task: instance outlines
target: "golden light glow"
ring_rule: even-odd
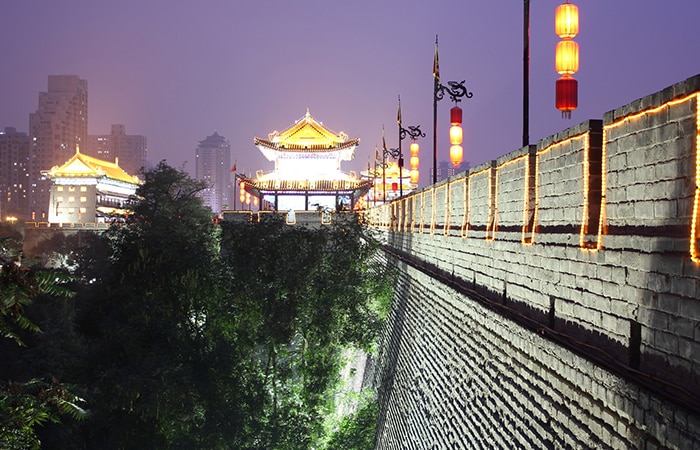
[[[412,142],[410,146],[410,153],[412,157],[417,157],[419,153],[419,149],[420,147],[418,143],[416,142]]]
[[[463,132],[462,127],[457,125],[453,125],[450,129],[450,143],[453,145],[458,145],[462,143],[463,139]]]
[[[558,36],[563,39],[570,39],[576,36],[579,31],[579,12],[577,6],[569,3],[568,0],[565,3],[557,7],[555,11],[555,31]]]
[[[579,47],[577,42],[570,40],[562,40],[557,43],[555,55],[555,68],[558,73],[562,75],[570,75],[576,73],[579,69]]]
[[[437,210],[437,192],[434,186],[431,189],[431,211],[430,230],[430,234],[433,235],[435,231],[436,220]]]
[[[695,174],[695,193],[691,225],[690,248],[690,255],[692,260],[696,263],[700,263],[700,245],[697,227],[700,214],[700,94],[695,94],[696,108],[696,128],[695,145],[696,149]]]
[[[419,165],[419,157],[415,156],[411,156],[410,159],[410,168],[413,169],[411,170],[418,169]]]
[[[459,145],[452,145],[450,148],[450,160],[452,164],[456,167],[460,165],[462,163],[463,159],[463,148]]]
[[[413,167],[410,171],[410,178],[411,182],[413,185],[417,185],[419,181],[419,172],[417,169],[413,169]]]
[[[584,151],[583,174],[583,210],[581,226],[580,230],[579,243],[580,248],[587,249],[585,239],[588,229],[589,223],[588,225],[589,204],[590,200],[589,196],[590,176],[590,155],[589,136],[587,133],[584,137]]]
[[[463,190],[464,188],[463,195],[463,213],[461,231],[461,235],[463,238],[467,236],[468,226],[468,211],[469,207],[468,200],[469,188],[468,190],[469,182],[469,178],[468,176],[464,178]]]

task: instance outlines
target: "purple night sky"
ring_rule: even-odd
[[[437,1],[316,0],[200,1],[145,0],[95,1],[4,0],[0,38],[6,51],[0,78],[0,127],[11,126],[27,133],[30,113],[36,110],[39,92],[47,90],[47,75],[74,74],[89,81],[89,134],[108,134],[112,123],[125,123],[127,133],[147,135],[151,163],[164,159],[193,173],[197,142],[216,131],[230,140],[239,172],[273,169],[253,145],[253,136],[266,137],[271,130],[284,130],[307,111],[332,130],[362,139],[353,162],[342,164],[345,171],[364,169],[381,141],[382,126],[386,126],[388,146],[398,146],[396,127],[397,95],[401,95],[403,126],[420,124],[427,137],[421,140],[421,185],[427,184],[432,163],[432,63],[436,33],[440,41],[440,71],[443,82],[464,80],[474,97],[463,102],[465,129],[465,160],[476,165],[520,148],[522,139],[522,88],[523,2],[513,0]],[[554,32],[554,10],[563,0],[531,0],[530,143],[588,119],[602,118],[605,112],[700,73],[700,0],[576,0],[580,10],[580,34],[574,39],[580,44],[579,107],[567,121],[554,106],[554,47],[559,39]],[[447,160],[450,99],[439,103],[439,160]]]

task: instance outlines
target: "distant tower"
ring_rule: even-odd
[[[142,168],[146,167],[147,161],[147,140],[145,136],[141,135],[127,135],[125,129],[125,125],[121,124],[112,124],[110,135],[89,135],[88,140],[87,149],[80,151],[91,156],[104,160],[108,160],[112,161],[118,159],[119,166],[126,172],[130,174],[138,174]]]
[[[202,194],[205,205],[209,206],[213,213],[217,214],[223,210],[233,208],[232,184],[231,180],[230,143],[216,132],[199,143],[196,152],[196,171],[195,178],[200,181],[205,181],[208,187]]]
[[[27,193],[29,169],[30,141],[29,136],[25,133],[16,131],[15,127],[5,127],[4,132],[0,131],[0,220],[5,220],[9,217],[14,217],[23,220],[29,220],[28,213]]]
[[[46,220],[50,202],[51,181],[46,179],[40,171],[64,162],[74,155],[77,148],[86,146],[88,123],[88,91],[87,82],[74,75],[50,75],[48,79],[48,92],[39,92],[39,103],[36,112],[29,115],[29,134],[31,141],[31,156],[29,162],[29,204],[30,218],[40,221]]]

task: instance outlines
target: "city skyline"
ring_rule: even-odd
[[[420,125],[429,137],[421,140],[421,186],[429,183],[432,151],[432,64],[435,36],[439,35],[442,82],[464,80],[474,97],[463,102],[465,160],[474,166],[521,147],[522,97],[522,2],[399,2],[331,4],[315,0],[292,4],[279,0],[236,5],[221,1],[172,5],[160,2],[123,1],[116,10],[81,1],[69,4],[10,2],[3,10],[12,20],[0,32],[0,37],[13,44],[11,62],[0,75],[0,128],[15,127],[18,132],[29,132],[29,115],[36,110],[38,93],[45,90],[48,75],[76,75],[89,83],[88,134],[105,134],[112,124],[124,124],[131,133],[147,137],[151,164],[162,160],[195,173],[193,149],[202,137],[217,132],[231,141],[231,156],[242,173],[271,168],[254,146],[253,139],[302,117],[306,109],[333,129],[362,139],[352,162],[343,164],[343,170],[363,170],[381,144],[381,128],[385,126],[388,146],[397,147],[396,122],[397,97],[401,95],[404,125]],[[587,119],[602,118],[604,113],[700,72],[695,56],[700,50],[700,32],[694,24],[700,5],[692,0],[674,0],[663,3],[626,0],[577,2],[581,16],[580,36],[579,105],[571,120],[564,120],[554,106],[554,47],[559,38],[554,34],[554,10],[562,1],[546,1],[531,3],[530,144]],[[439,102],[439,160],[447,160],[447,135],[450,100]]]

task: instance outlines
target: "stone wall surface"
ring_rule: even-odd
[[[382,237],[390,262],[400,268],[393,310],[374,373],[382,406],[377,448],[569,447],[580,448],[700,448],[700,233],[695,225],[700,215],[700,153],[700,76],[696,76],[605,114],[602,120],[588,121],[394,202],[368,210],[364,219]]]

